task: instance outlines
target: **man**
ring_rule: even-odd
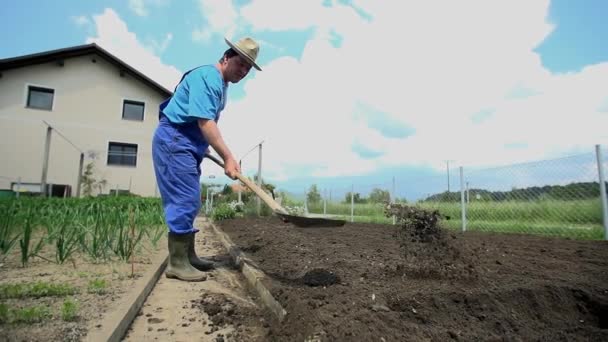
[[[186,281],[200,281],[206,278],[203,272],[213,269],[213,263],[196,255],[194,245],[196,229],[192,226],[201,206],[200,185],[199,181],[201,173],[200,164],[210,145],[224,161],[226,175],[234,180],[241,169],[223,139],[217,124],[221,112],[225,107],[229,83],[237,83],[248,74],[252,66],[261,71],[255,61],[259,51],[259,46],[253,39],[246,37],[234,43],[225,38],[229,48],[215,65],[205,65],[186,72],[177,86],[172,97],[160,104],[159,123],[153,138],[152,149],[154,169],[163,204],[165,219],[169,229],[168,238],[169,262],[165,273],[168,278],[175,278]]]

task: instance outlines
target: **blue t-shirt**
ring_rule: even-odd
[[[223,80],[219,70],[213,65],[204,65],[191,70],[184,74],[172,97],[161,103],[160,110],[171,122],[176,124],[189,123],[201,119],[206,119],[218,121],[221,113],[225,106],[228,86]]]

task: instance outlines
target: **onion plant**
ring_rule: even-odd
[[[19,235],[15,227],[16,210],[14,201],[7,203],[0,203],[0,251],[4,259],[8,254],[15,244],[19,238]]]

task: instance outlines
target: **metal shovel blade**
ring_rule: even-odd
[[[342,226],[347,222],[344,220],[331,219],[316,217],[306,217],[287,214],[276,212],[274,213],[281,218],[284,222],[288,222],[293,224],[298,227],[304,228],[315,227],[338,227]]]

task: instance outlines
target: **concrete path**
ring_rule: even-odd
[[[262,340],[266,334],[268,325],[254,296],[248,289],[241,273],[231,267],[229,260],[230,256],[220,243],[204,218],[198,218],[196,224],[201,231],[197,234],[196,248],[198,256],[213,257],[220,266],[216,270],[209,272],[206,280],[202,282],[185,282],[161,276],[123,340],[136,342],[145,341],[251,341]]]

